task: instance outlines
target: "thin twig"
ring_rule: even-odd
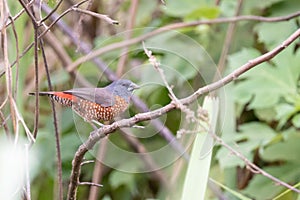
[[[120,48],[121,48],[135,44],[143,41],[149,38],[167,31],[188,27],[191,27],[206,24],[208,25],[213,24],[226,23],[242,21],[249,21],[272,22],[276,22],[289,20],[298,16],[300,16],[300,11],[298,11],[290,15],[279,17],[273,17],[267,18],[269,17],[253,16],[241,16],[224,18],[220,18],[212,20],[205,20],[189,22],[181,22],[168,25],[165,26],[154,30],[154,31],[147,33],[138,37],[117,43],[112,44],[96,50],[90,53],[79,58],[74,62],[71,65],[67,66],[68,71],[72,71],[78,66],[81,64],[101,55],[104,53]]]
[[[38,93],[39,89],[39,83],[38,79],[39,75],[38,70],[38,25],[36,21],[36,19],[34,15],[23,1],[24,0],[19,0],[20,3],[25,10],[27,14],[30,18],[34,29],[34,56],[35,74],[35,92]],[[34,127],[33,134],[34,138],[36,138],[38,129],[39,119],[39,98],[37,94],[35,97],[35,114]]]
[[[98,148],[96,157],[96,161],[94,167],[93,173],[92,182],[93,183],[97,184],[101,182],[104,175],[103,171],[104,165],[100,162],[105,158],[107,151],[108,138],[104,138],[106,139],[102,140],[101,144]],[[97,200],[99,195],[99,187],[90,187],[89,197],[88,200]]]
[[[131,38],[132,36],[132,30],[134,26],[137,12],[137,9],[139,4],[139,0],[132,0],[131,3],[129,11],[130,16],[127,19],[126,26],[126,30],[124,40],[127,40]],[[124,72],[125,67],[128,56],[128,47],[124,47],[122,50],[121,55],[118,62],[116,74],[119,77],[121,77]]]
[[[4,65],[6,74],[6,87],[10,109],[11,116],[13,127],[13,131],[15,134],[15,139],[18,138],[18,134],[19,134],[18,130],[19,126],[17,122],[16,115],[16,111],[14,108],[13,86],[12,74],[11,69],[9,65],[8,51],[7,32],[6,28],[4,25],[2,30],[1,28],[1,39],[3,43],[2,43],[0,48],[1,48],[0,52],[4,55],[0,55],[0,56],[3,60]],[[9,18],[9,11],[8,6],[6,1],[2,1],[1,4],[0,16],[1,18],[0,24],[6,24],[6,22]]]
[[[81,163],[81,167],[82,166],[86,164],[94,163],[96,161],[92,160],[86,160],[88,161],[84,161]]]
[[[35,137],[34,139],[33,133],[31,133],[24,120],[20,113],[14,100],[13,99],[12,104],[16,117],[17,128],[16,130],[20,129],[18,127],[18,122],[21,122],[22,125],[25,130],[25,132],[27,135],[27,137],[30,142],[35,142]],[[17,143],[17,137],[18,135],[16,135],[15,143],[16,141]],[[17,133],[18,134],[18,130]]]
[[[132,39],[106,46],[106,47],[99,49],[93,52],[87,52],[88,55],[82,57],[78,59],[73,63],[67,67],[67,71],[72,71],[78,66],[84,62],[96,58],[100,55],[109,51],[115,50],[116,49],[125,47],[133,44],[141,42],[146,39],[162,33],[171,30],[201,25],[204,24],[209,24],[207,25],[213,24],[226,23],[242,21],[249,21],[272,22],[276,22],[287,21],[294,18],[300,16],[300,11],[284,16],[278,17],[268,17],[254,16],[250,15],[233,17],[225,18],[220,18],[212,20],[205,20],[189,22],[181,22],[168,25],[164,26],[153,31]],[[59,16],[55,15],[56,17],[53,23],[39,35],[39,37],[43,37],[50,29],[54,25],[65,15],[73,9],[69,7],[69,9],[65,11]],[[30,44],[24,51],[28,51],[34,44]],[[89,0],[85,0],[73,6],[78,6],[78,4],[84,3]],[[117,77],[111,77],[110,80],[115,80]],[[47,7],[43,4],[42,7],[44,9]],[[0,76],[1,77],[6,72],[3,72]],[[21,57],[26,53],[22,53]],[[101,66],[105,69],[107,67]]]
[[[34,31],[34,57],[35,75],[35,90],[36,94],[38,93],[39,89],[39,75],[38,58],[38,26],[33,21]],[[35,139],[37,136],[39,121],[39,96],[37,95],[35,95],[35,116],[34,125],[34,129],[33,133]]]
[[[88,10],[84,10],[77,7],[73,7],[75,6],[71,7],[73,11],[74,11],[86,14],[100,19],[104,20],[110,24],[114,25],[118,25],[120,23],[117,21],[112,19],[106,15],[93,12]]]
[[[58,191],[59,199],[62,200],[63,198],[63,192],[62,173],[62,161],[61,154],[60,141],[60,137],[58,129],[57,118],[55,106],[54,102],[51,98],[51,106],[52,110],[54,127],[55,135],[56,148],[57,158],[57,173],[58,179],[59,193]],[[43,43],[43,40],[40,39],[40,46],[44,63],[46,73],[47,77],[48,85],[50,91],[52,91],[53,90],[50,76],[49,69],[47,61]]]
[[[236,22],[230,22],[229,25],[226,35],[221,54],[218,64],[217,70],[214,77],[214,81],[216,81],[221,78],[218,76],[222,76],[224,69],[226,61],[226,59],[232,43],[232,41],[236,27]],[[237,6],[235,16],[237,16],[240,14],[242,6],[243,0],[238,0],[237,2]]]
[[[95,183],[89,182],[79,182],[78,185],[86,185],[99,187],[103,187],[103,185]]]
[[[183,112],[186,113],[186,118],[188,122],[196,122],[197,120],[197,119],[194,112],[186,106],[181,103],[176,96],[173,91],[172,87],[170,86],[164,73],[164,70],[160,67],[160,63],[159,62],[153,54],[152,56],[152,51],[148,50],[145,46],[144,41],[143,44],[143,48],[145,53],[148,57],[151,64],[159,74],[163,82],[169,93],[170,98],[172,99],[172,103],[179,109]],[[199,125],[203,128],[202,124]],[[199,109],[201,109],[200,106]],[[205,113],[204,111],[203,113]],[[202,116],[201,118],[203,118]]]
[[[15,81],[14,96],[16,99],[17,89],[18,91],[19,75],[19,47],[18,36],[16,31],[15,22],[14,24],[14,20],[9,14],[9,18],[11,21],[13,33],[15,39],[16,45],[16,68],[17,68],[16,70]]]
[[[6,136],[8,139],[11,139],[11,137],[9,129],[6,122],[7,122],[7,118],[6,120],[1,110],[0,111],[0,121],[1,119],[0,123],[1,121],[0,126],[1,128],[3,126]]]
[[[43,23],[45,21],[50,17],[53,15],[51,14],[54,14],[63,1],[64,0],[60,0],[54,8],[48,15],[47,13],[47,16],[43,18],[43,19],[39,21],[39,24]]]
[[[221,145],[226,148],[233,154],[242,160],[246,165],[248,169],[254,173],[263,175],[264,176],[278,184],[287,188],[299,194],[300,194],[300,190],[299,190],[294,187],[275,177],[263,170],[259,167],[246,158],[245,156],[230,146],[226,143],[218,136],[216,134],[210,133],[211,136]]]
[[[161,108],[149,112],[136,114],[136,115],[128,119],[124,119],[113,123],[109,125],[104,126],[96,131],[92,132],[89,137],[78,149],[75,154],[72,164],[72,170],[71,174],[69,187],[68,192],[68,200],[72,200],[76,199],[77,188],[78,180],[80,173],[80,165],[84,156],[86,152],[94,146],[99,140],[118,129],[124,127],[130,127],[139,122],[153,119],[159,117],[176,108],[174,104],[170,103],[165,106]],[[196,100],[202,95],[222,87],[227,84],[236,79],[241,75],[258,65],[271,59],[282,51],[287,47],[300,36],[300,29],[298,29],[284,41],[280,45],[276,47],[272,50],[256,58],[249,61],[220,80],[211,84],[205,86],[199,89],[191,95],[187,97],[180,100],[182,104],[186,105],[190,104]],[[299,190],[285,183],[284,186],[300,194]],[[271,179],[277,183],[278,179]]]

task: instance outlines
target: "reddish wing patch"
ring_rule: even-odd
[[[65,92],[55,92],[52,94],[58,97],[63,99],[67,99],[72,101],[76,101],[77,97],[73,95],[64,93]]]

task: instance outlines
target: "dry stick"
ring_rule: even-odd
[[[11,116],[13,127],[14,132],[16,135],[15,139],[18,135],[17,129],[18,131],[18,125],[16,119],[16,113],[14,109],[13,102],[14,101],[13,96],[12,75],[11,70],[9,66],[8,52],[7,39],[7,31],[5,26],[1,29],[1,33],[0,40],[1,38],[0,54],[1,52],[0,58],[4,60],[3,61],[5,67],[6,75],[6,87],[9,104]],[[8,7],[5,1],[3,0],[2,1],[0,5],[0,24],[5,24],[8,19],[9,15],[9,12]],[[4,102],[3,105],[4,107]]]
[[[20,17],[24,12],[26,10],[23,9],[13,17],[12,18],[14,21]],[[6,23],[6,27],[7,27],[12,24],[12,20],[11,20]],[[4,28],[0,26],[0,29]]]
[[[78,180],[80,173],[80,165],[85,154],[89,149],[93,148],[97,141],[116,130],[123,127],[130,127],[134,125],[139,122],[153,119],[159,117],[176,108],[174,104],[170,103],[165,106],[161,108],[149,112],[136,114],[136,115],[128,119],[124,119],[105,126],[91,133],[87,140],[79,147],[75,154],[74,158],[72,162],[72,169],[69,186],[67,199],[72,200],[76,199],[77,188],[78,184]],[[186,105],[190,104],[196,100],[200,96],[209,92],[217,89],[237,79],[241,75],[256,66],[262,63],[271,59],[282,51],[287,47],[300,36],[300,29],[296,31],[278,46],[272,50],[256,58],[251,60],[220,80],[211,84],[205,86],[199,89],[191,95],[185,98],[179,100],[182,104]],[[299,190],[288,184],[284,183],[276,178],[260,169],[260,172],[267,176],[266,177],[281,185],[286,187],[300,194],[300,190]],[[239,155],[243,157],[243,155]]]
[[[233,37],[236,27],[236,22],[231,22],[229,25],[226,35],[224,44],[222,50],[222,51],[218,64],[218,68],[215,74],[214,78],[214,82],[218,80],[219,78],[223,73],[228,53],[229,52]],[[240,15],[243,0],[238,0],[238,4],[236,10],[235,16],[239,16],[239,13]]]
[[[132,32],[131,30],[133,29],[135,22],[136,15],[137,13],[137,9],[139,4],[139,0],[132,0],[131,3],[131,5],[129,11],[130,16],[128,18],[126,24],[126,30],[124,39],[127,40],[131,38],[132,36]],[[118,77],[122,77],[121,76],[124,72],[126,62],[128,57],[128,53],[127,53],[129,48],[128,47],[124,47],[122,50],[117,67],[117,69],[116,73]]]
[[[189,159],[189,155],[185,152],[185,150],[180,143],[178,143],[176,139],[173,135],[171,131],[166,127],[165,127],[159,119],[155,119],[151,121],[152,125],[158,130],[160,135],[167,140],[174,149],[187,160]],[[68,35],[71,40],[74,44],[79,46],[81,51],[87,54],[92,50],[90,48],[86,43],[82,42],[79,43],[75,36],[73,31],[62,21],[58,21],[57,24],[62,30],[64,33]],[[100,69],[105,74],[108,79],[112,81],[117,79],[117,77],[114,73],[114,72],[110,70],[106,64],[102,62],[99,58],[94,58],[93,61]],[[140,99],[134,96],[132,100],[134,104],[139,110],[139,112],[145,112],[149,111],[149,110],[146,104]],[[41,7],[46,13],[50,12],[50,9],[45,5]],[[52,17],[54,21],[58,16],[54,14]]]
[[[43,18],[43,19],[39,21],[39,24],[41,24],[47,20],[48,18],[52,16],[52,14],[54,14],[63,1],[64,0],[60,0],[52,11],[48,14],[47,15],[47,16]]]
[[[58,176],[59,194],[59,199],[63,200],[63,192],[62,173],[62,163],[61,154],[60,141],[60,137],[58,129],[57,117],[56,112],[54,101],[55,100],[51,99],[51,106],[52,110],[54,127],[55,135],[56,148],[57,158],[57,170]],[[44,63],[46,73],[48,84],[49,90],[52,91],[53,89],[50,76],[49,69],[45,53],[43,41],[44,40],[40,39],[40,46]]]
[[[163,82],[169,93],[169,95],[172,100],[171,104],[172,103],[175,104],[176,107],[186,114],[186,118],[188,122],[196,122],[197,120],[197,119],[194,112],[186,106],[183,105],[178,99],[174,93],[172,87],[170,86],[164,73],[164,70],[160,67],[160,63],[159,62],[153,54],[152,56],[152,51],[146,49],[144,42],[143,44],[143,48],[145,53],[149,59],[149,61],[151,64],[159,74]],[[202,127],[200,128],[204,128],[202,124],[198,124]],[[200,109],[201,109],[200,105],[199,108]]]
[[[93,12],[88,10],[84,10],[77,7],[72,6],[71,9],[74,11],[90,15],[91,16],[104,20],[110,24],[114,25],[118,25],[120,23],[117,21],[112,19],[106,15]]]
[[[177,29],[188,27],[196,26],[204,24],[212,24],[227,23],[241,21],[250,21],[271,22],[275,22],[289,20],[298,16],[300,16],[300,11],[297,12],[293,14],[281,17],[275,17],[271,18],[256,16],[243,16],[223,18],[220,18],[212,20],[205,20],[189,22],[183,22],[171,24],[160,28],[156,29],[153,31],[132,39],[109,45],[89,53],[89,54],[83,56],[78,59],[66,68],[70,71],[73,71],[76,67],[83,63],[88,61],[105,53],[116,49],[124,47],[141,42],[146,39],[167,31]]]
[[[95,184],[99,184],[102,180],[103,174],[103,170],[104,166],[101,162],[102,160],[106,155],[107,150],[108,138],[104,138],[106,139],[102,140],[101,144],[98,148],[97,154],[96,155],[96,159],[93,174],[92,183]],[[97,200],[98,198],[99,187],[90,187],[89,198],[87,199],[92,200]]]
[[[14,24],[14,20],[9,14],[9,18],[11,21],[13,33],[15,39],[16,45],[16,69],[17,67],[16,72],[15,84],[14,97],[16,98],[18,88],[19,78],[19,47],[18,36],[16,31],[15,22]]]
[[[103,187],[103,185],[91,182],[80,182],[77,184],[81,185],[85,185],[94,186],[98,188],[99,187]]]
[[[276,183],[289,189],[294,191],[295,192],[300,193],[300,190],[299,190],[279,179],[273,176],[267,172],[263,170],[249,160],[242,154],[223,141],[222,139],[215,134],[211,133],[210,134],[218,143],[226,148],[233,154],[239,158],[245,163],[247,167],[251,172],[256,174],[260,174],[272,180]]]
[[[0,127],[2,127],[3,126],[6,136],[10,141],[11,139],[11,137],[9,129],[6,122],[8,120],[6,120],[4,115],[3,114],[1,110],[0,111],[0,121],[1,123],[0,122]],[[2,120],[2,123],[1,121]]]
[[[81,42],[80,37],[81,36],[84,34],[86,34],[84,29],[85,29],[82,23],[84,19],[86,16],[87,15],[79,14],[79,18],[77,23],[76,23],[74,28],[73,29],[76,34],[77,40],[79,41],[78,44]],[[94,0],[89,0],[88,4],[85,9],[87,10],[91,10]],[[76,49],[77,52],[79,50],[79,46],[77,44]]]
[[[19,0],[20,4],[22,5],[25,10],[27,14],[30,18],[31,19],[34,30],[34,53],[35,77],[35,90],[36,94],[38,93],[39,89],[38,74],[39,76],[38,69],[38,28],[34,15],[30,11],[27,6],[23,1],[24,0]],[[35,97],[35,114],[34,127],[33,134],[34,138],[36,138],[38,129],[39,117],[39,97],[37,94]]]

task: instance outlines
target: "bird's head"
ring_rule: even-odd
[[[113,94],[117,95],[126,99],[126,100],[130,100],[129,99],[131,95],[134,90],[140,88],[140,87],[131,81],[126,79],[121,79],[113,82],[109,85],[107,86],[107,90],[108,89],[113,92]]]

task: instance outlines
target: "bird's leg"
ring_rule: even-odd
[[[96,125],[91,122],[88,123],[94,128],[92,129],[97,130],[98,128]]]
[[[100,121],[92,120],[91,122],[96,124],[100,126],[101,127],[103,127],[105,125],[99,122]],[[95,125],[94,124],[94,126],[95,126]]]
[[[84,121],[89,123],[93,128],[95,130],[99,129],[100,128],[95,125],[95,124],[99,125],[101,127],[105,126],[101,123],[95,120],[89,120],[84,118]]]
[[[133,125],[132,128],[144,129],[146,127],[138,125]]]

